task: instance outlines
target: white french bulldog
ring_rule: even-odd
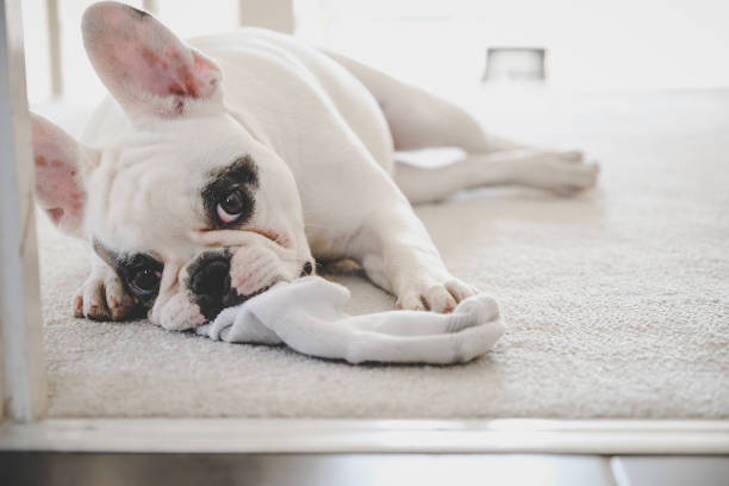
[[[359,262],[372,282],[396,295],[400,308],[447,312],[476,290],[450,274],[410,203],[440,200],[463,188],[499,184],[523,184],[568,194],[594,185],[598,166],[584,163],[579,152],[550,152],[527,149],[487,137],[469,115],[447,102],[348,59],[311,48],[289,36],[253,28],[183,42],[150,14],[122,4],[102,1],[86,10],[82,26],[86,50],[96,71],[112,95],[95,114],[81,144],[43,118],[32,117],[37,200],[60,229],[91,241],[95,254],[91,274],[73,301],[78,317],[119,320],[147,314],[153,323],[174,331],[200,326],[221,311],[283,280],[291,280],[315,270],[315,258],[326,260],[349,258]],[[395,150],[457,145],[469,154],[462,162],[432,171],[395,162]]]

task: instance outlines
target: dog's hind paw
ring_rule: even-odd
[[[599,172],[599,165],[593,161],[585,161],[581,151],[565,151],[563,152],[546,152],[538,154],[531,158],[517,177],[519,182],[528,186],[544,189],[566,197],[595,186]]]

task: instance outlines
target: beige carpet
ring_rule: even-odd
[[[281,348],[227,344],[165,331],[146,323],[98,323],[70,318],[70,298],[85,276],[85,247],[41,229],[43,289],[52,416],[99,416],[454,417],[653,417],[658,418],[729,417],[729,91],[714,92],[611,96],[544,96],[534,92],[512,95],[484,92],[469,98],[469,104],[493,130],[539,143],[582,147],[601,161],[604,170],[598,190],[575,199],[561,199],[535,192],[508,189],[482,190],[418,210],[455,274],[498,296],[507,325],[506,334],[487,358],[457,367],[387,366],[353,366],[303,357]],[[357,277],[339,278],[354,291],[353,311],[389,308],[393,300]]]

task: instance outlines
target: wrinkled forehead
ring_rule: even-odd
[[[144,166],[139,165],[117,172],[106,188],[99,186],[93,187],[89,194],[89,216],[94,238],[112,244],[118,250],[154,250],[162,256],[168,253],[178,255],[195,251],[188,235],[190,229],[200,224],[202,216],[194,195],[197,184],[194,177],[170,168],[155,167],[154,170],[145,170]]]
[[[171,164],[200,172],[218,166],[238,156],[246,154],[259,158],[266,152],[265,148],[253,138],[243,126],[230,116],[224,113],[216,115],[163,119],[147,119],[141,121],[117,142],[118,164],[125,165],[140,163],[153,163],[157,165]]]
[[[208,216],[204,201],[205,194],[215,182],[235,168],[234,176],[241,181],[255,184],[257,176],[257,166],[251,153],[257,151],[238,137],[229,137],[221,130],[213,134],[205,125],[198,127],[197,133],[188,131],[186,124],[174,124],[178,131],[164,130],[158,133],[140,133],[125,138],[117,149],[108,153],[90,181],[89,206],[90,225],[96,237],[108,242],[114,242],[119,249],[134,249],[155,250],[161,254],[169,253],[179,257],[197,252],[200,246],[189,237],[191,231],[208,226]]]

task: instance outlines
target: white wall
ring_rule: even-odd
[[[729,86],[729,0],[450,0],[368,0],[298,0],[300,14],[298,31],[303,37],[368,61],[414,81],[435,86],[478,79],[482,73],[486,47],[503,45],[542,46],[549,48],[550,83],[554,88],[590,90],[641,89],[672,89]],[[320,15],[311,14],[318,8]]]
[[[500,45],[543,46],[549,49],[550,86],[567,90],[670,89],[729,86],[729,0],[309,0],[295,0],[297,35],[314,43],[342,51],[414,82],[442,91],[454,91],[463,85],[477,83],[483,71],[486,47]],[[79,27],[82,11],[94,0],[58,0],[61,24],[64,81],[66,97],[75,103],[91,103],[103,94],[103,88],[94,75],[82,47]],[[158,0],[160,17],[183,37],[234,28],[238,21],[238,0]],[[45,0],[22,0],[30,102],[41,102],[49,95],[48,41],[46,27]],[[128,0],[130,4],[141,6],[141,0]]]

